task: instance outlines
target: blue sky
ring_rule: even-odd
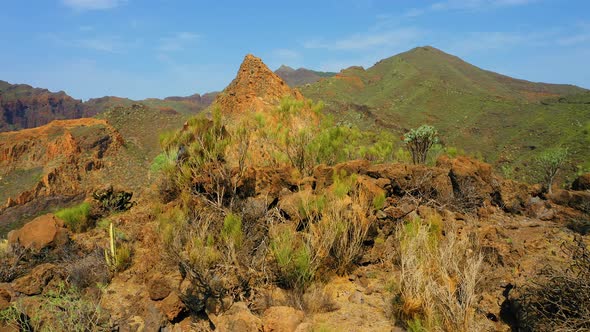
[[[235,75],[245,54],[252,53],[262,58],[273,70],[284,64],[296,67],[335,71],[353,65],[371,66],[379,60],[418,46],[431,45],[458,56],[477,66],[519,78],[555,83],[570,83],[590,88],[590,0],[447,0],[429,1],[355,0],[272,1],[88,0],[5,0],[0,11],[0,79],[15,83],[25,83],[55,91],[63,90],[74,97],[82,99],[111,95],[137,99],[191,94],[223,89]]]

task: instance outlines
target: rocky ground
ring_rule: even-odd
[[[584,202],[590,201],[590,191],[558,191],[551,197],[540,196],[537,188],[501,179],[489,171],[489,165],[465,158],[440,160],[437,168],[396,164],[374,166],[362,161],[350,162],[333,167],[319,166],[307,183],[312,183],[316,190],[331,183],[333,172],[344,170],[358,175],[368,189],[387,192],[387,203],[377,213],[372,233],[365,242],[364,253],[356,268],[343,275],[328,274],[302,297],[271,283],[253,289],[247,298],[227,300],[221,307],[211,304],[198,313],[191,312],[184,297],[190,283],[163,247],[153,204],[154,197],[144,197],[131,210],[108,217],[133,247],[132,264],[123,271],[111,274],[110,282],[98,290],[88,287],[107,315],[108,326],[123,331],[151,331],[162,329],[173,331],[207,330],[234,331],[381,331],[404,330],[392,312],[395,284],[399,278],[399,268],[396,263],[395,226],[414,216],[425,217],[435,211],[443,216],[443,227],[456,227],[461,232],[473,234],[484,257],[477,308],[478,315],[487,317],[494,331],[510,331],[510,312],[503,309],[511,295],[510,290],[526,283],[544,266],[564,264],[566,260],[560,247],[563,243],[571,242],[575,233],[566,227],[571,220],[587,218],[580,210],[577,197],[583,197]],[[52,215],[44,215],[8,235],[8,244],[14,248],[24,248],[44,255],[42,260],[29,259],[16,263],[23,269],[4,276],[0,288],[0,309],[19,303],[30,318],[42,309],[40,299],[55,290],[61,282],[72,280],[73,256],[79,262],[90,258],[97,248],[108,248],[108,233],[100,227],[85,233],[73,234],[65,228],[62,221]],[[290,214],[290,200],[301,192],[292,183],[301,180],[288,176],[288,169],[274,177],[261,168],[253,174],[256,189],[251,193],[252,197],[278,198],[275,208]],[[430,193],[430,199],[443,203],[445,195],[456,197],[467,191],[482,199],[473,210],[457,211],[452,205],[470,201],[450,201],[445,205],[431,204],[422,197],[411,196],[411,189]]]

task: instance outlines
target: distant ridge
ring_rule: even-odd
[[[150,98],[139,101],[112,96],[93,98],[85,102],[71,97],[62,91],[54,93],[46,89],[32,87],[25,84],[12,84],[0,80],[0,132],[18,130],[42,126],[54,120],[74,119],[95,116],[112,107],[129,107],[135,104],[141,104],[166,112],[173,112],[185,114],[195,114],[209,106],[215,98],[217,92],[206,93],[202,95],[196,94],[186,97],[168,97],[164,99]]]
[[[293,87],[300,86],[306,84],[314,83],[318,81],[323,78],[331,77],[337,74],[333,72],[324,72],[311,70],[303,68],[294,69],[286,65],[282,65],[274,72],[279,76],[290,86]]]

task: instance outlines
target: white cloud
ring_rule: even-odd
[[[355,51],[372,49],[385,46],[390,47],[394,47],[415,42],[423,33],[420,29],[409,27],[411,28],[402,28],[385,31],[379,31],[361,34],[361,33],[354,34],[342,39],[331,42],[325,42],[321,40],[311,40],[303,44],[305,48],[316,49],[342,50]]]
[[[158,48],[159,52],[170,52],[181,51],[191,44],[200,37],[199,35],[194,33],[188,32],[178,32],[174,36],[161,38]]]
[[[63,4],[75,10],[79,11],[98,10],[102,10],[111,9],[117,7],[127,0],[62,0]]]

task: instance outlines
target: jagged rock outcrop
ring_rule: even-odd
[[[261,59],[250,54],[247,54],[242,63],[236,77],[216,98],[214,104],[218,106],[224,114],[238,114],[252,110],[256,111],[265,110],[279,103],[282,98],[289,96],[299,100],[304,98],[297,89],[290,88],[279,76],[274,73],[263,63]]]
[[[11,85],[6,82],[0,81],[0,132],[30,128],[41,126],[57,119],[71,119],[95,115],[84,108],[82,101],[74,99],[63,92],[53,93],[45,89],[34,88],[25,84]]]
[[[5,190],[0,194],[0,200],[7,202],[0,210],[29,202],[39,197],[46,197],[60,195],[72,196],[84,191],[80,184],[88,174],[103,167],[105,157],[112,155],[123,145],[123,138],[118,132],[104,120],[88,118],[71,120],[58,120],[41,127],[0,134],[0,176]]]

